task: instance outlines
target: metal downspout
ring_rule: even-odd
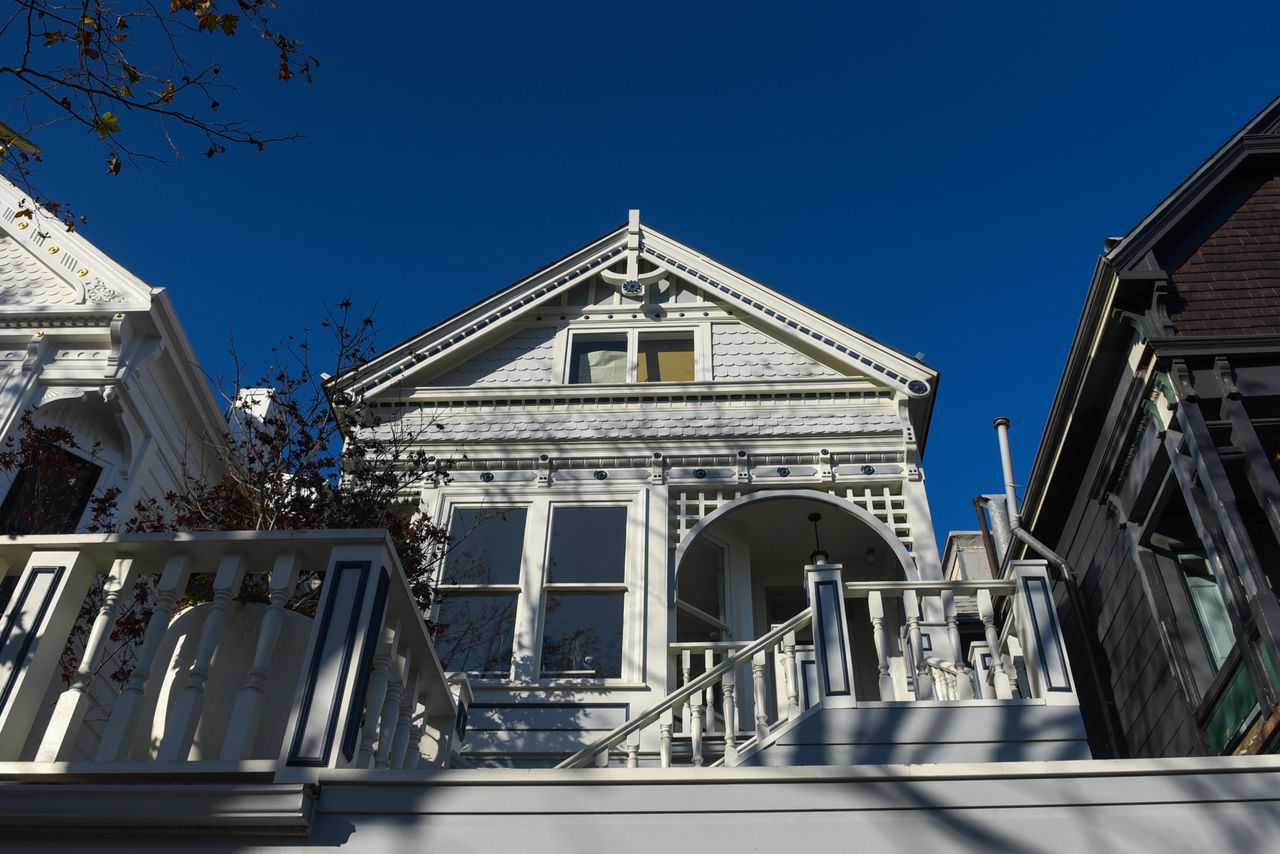
[[[1103,720],[1107,743],[1113,758],[1120,758],[1119,745],[1112,721],[1113,700],[1105,689],[1097,659],[1096,643],[1084,619],[1085,610],[1073,568],[1064,558],[1022,527],[1017,499],[1008,434],[1009,418],[1001,417],[993,421],[999,441],[1006,496],[1006,509],[1012,535],[1058,568],[1072,606],[1075,621],[1084,641],[1087,652],[1086,661],[1091,680],[1099,698],[1105,706]],[[1011,542],[1000,567],[1001,576],[1012,558],[1013,550]]]

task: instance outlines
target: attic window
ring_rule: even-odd
[[[637,350],[637,382],[690,382],[694,380],[694,339],[691,333],[673,335],[667,334],[641,334],[638,339]]]
[[[571,336],[566,371],[567,382],[571,384],[616,384],[670,382],[694,382],[697,378],[695,355],[695,332],[690,329],[656,332],[638,332],[634,330],[605,333],[576,333]]]
[[[627,382],[627,361],[628,341],[625,335],[576,336],[571,349],[569,383],[598,383],[619,384]]]

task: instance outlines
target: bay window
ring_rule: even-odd
[[[541,498],[504,507],[470,507],[458,502],[448,514],[451,545],[442,566],[434,620],[440,631],[435,645],[446,670],[467,672],[480,679],[512,679],[520,682],[597,681],[623,678],[629,579],[636,573],[631,556],[637,550],[628,523],[639,498],[591,502]]]

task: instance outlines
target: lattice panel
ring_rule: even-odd
[[[828,487],[826,491],[845,498],[864,509],[891,528],[909,553],[913,550],[913,540],[905,500],[896,484],[859,487]],[[673,490],[670,505],[669,547],[675,549],[693,527],[715,510],[740,496],[742,491],[721,489],[704,491],[690,490]]]
[[[741,491],[720,489],[713,491],[673,491],[670,503],[670,546],[673,550],[696,524],[712,512],[740,496]]]
[[[913,550],[913,540],[904,498],[898,488],[890,485],[858,487],[832,488],[830,491],[847,499],[866,510],[890,527],[909,553]]]

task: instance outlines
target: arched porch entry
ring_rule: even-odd
[[[815,548],[815,531],[809,516],[819,513],[818,538],[831,563],[843,564],[845,581],[891,581],[920,579],[917,565],[890,528],[865,509],[840,496],[815,490],[794,489],[750,493],[724,505],[693,526],[678,547],[672,563],[671,640],[677,644],[752,640],[806,607],[804,567]],[[858,653],[874,648],[865,598],[846,601],[859,697],[877,695],[875,656]],[[886,614],[885,627],[890,638],[897,634],[897,615]]]

